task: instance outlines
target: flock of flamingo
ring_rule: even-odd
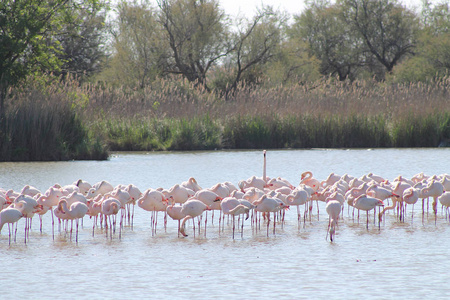
[[[108,181],[102,181],[92,185],[84,180],[79,180],[70,185],[63,186],[56,184],[43,192],[27,184],[20,192],[0,188],[0,234],[4,225],[8,224],[10,244],[13,236],[16,242],[17,224],[20,219],[25,219],[25,244],[28,240],[33,216],[38,215],[40,219],[40,231],[42,232],[43,215],[50,212],[52,219],[52,234],[55,238],[55,217],[58,221],[59,232],[63,231],[71,237],[75,221],[75,236],[78,243],[79,222],[87,215],[93,219],[92,236],[98,227],[104,228],[107,236],[112,237],[116,232],[116,220],[119,215],[119,239],[126,222],[133,229],[134,211],[135,205],[150,213],[152,235],[156,234],[158,212],[164,212],[164,229],[168,218],[178,221],[178,236],[186,236],[186,223],[192,219],[194,238],[197,224],[199,235],[204,216],[204,230],[205,237],[209,211],[219,214],[219,232],[224,230],[226,215],[234,240],[236,225],[242,236],[244,223],[251,215],[251,226],[256,230],[261,230],[261,223],[265,223],[268,237],[271,222],[275,235],[277,223],[283,225],[286,212],[291,206],[296,206],[299,230],[303,218],[303,227],[307,219],[311,222],[314,202],[317,202],[317,218],[319,214],[319,202],[325,202],[329,220],[326,238],[333,242],[338,225],[343,213],[345,204],[355,212],[366,211],[366,226],[369,230],[369,211],[374,211],[374,224],[378,215],[378,227],[387,210],[393,210],[398,220],[404,222],[407,214],[406,206],[414,204],[422,198],[422,222],[431,198],[435,222],[437,218],[437,203],[440,202],[445,211],[446,219],[449,215],[450,199],[450,176],[446,174],[429,176],[421,173],[407,179],[400,176],[391,181],[371,173],[358,178],[346,174],[341,176],[332,173],[323,181],[314,178],[310,171],[302,173],[299,185],[295,186],[282,177],[272,178],[266,177],[266,151],[264,150],[263,177],[254,176],[239,182],[237,186],[230,182],[219,183],[210,188],[202,188],[193,177],[168,189],[148,189],[142,192],[134,184],[113,186]],[[303,216],[299,210],[304,207]]]

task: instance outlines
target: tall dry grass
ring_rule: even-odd
[[[53,148],[62,148],[52,159],[63,159],[74,156],[66,153],[104,153],[108,150],[190,150],[232,148],[303,148],[324,147],[329,148],[376,147],[434,147],[450,139],[450,76],[429,83],[399,84],[386,84],[368,81],[341,82],[331,79],[295,85],[273,87],[240,85],[232,97],[225,99],[213,92],[209,93],[182,80],[170,79],[160,80],[143,89],[107,86],[99,84],[80,84],[74,77],[58,80],[50,76],[50,80],[29,80],[26,84],[11,91],[8,104],[10,116],[19,115],[18,111],[28,111],[27,114],[40,114],[39,121],[27,124],[37,116],[27,115],[15,120],[14,129],[2,130],[12,136],[25,136],[34,134],[28,129],[41,127],[72,128],[75,132],[52,134],[64,137],[65,142]],[[40,154],[24,156],[30,159],[45,159],[40,155],[50,151],[42,146],[35,146],[46,139],[46,129],[40,131],[41,137],[30,144],[14,142],[14,152],[33,151]],[[13,142],[2,133],[2,145]],[[13,157],[10,150],[2,150],[9,158]],[[40,103],[41,107],[36,109],[33,103]],[[60,120],[68,120],[63,125]]]

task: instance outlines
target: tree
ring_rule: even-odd
[[[24,1],[6,0],[1,0],[0,6],[0,118],[4,112],[4,102],[6,95],[7,88],[33,72],[40,71],[50,71],[59,70],[63,62],[57,56],[62,53],[61,43],[54,38],[59,34],[62,34],[63,25],[66,17],[83,8],[83,4],[94,4],[100,2],[96,0],[73,1],[65,0],[28,0]]]
[[[316,57],[320,60],[320,72],[324,75],[338,75],[339,80],[351,79],[355,78],[357,69],[361,64],[361,57],[360,42],[352,33],[350,29],[341,17],[341,7],[337,5],[332,4],[328,1],[313,1],[304,11],[301,15],[293,17],[295,21],[291,29],[291,38],[299,36],[309,45],[309,54]]]
[[[240,81],[244,72],[258,65],[262,65],[268,62],[276,56],[279,52],[282,39],[282,28],[285,24],[287,19],[285,15],[273,11],[272,7],[266,6],[259,10],[250,22],[245,21],[239,25],[236,38],[236,42],[232,56],[232,60],[235,65],[235,78],[230,89],[234,89]]]
[[[64,23],[55,38],[61,46],[61,51],[56,53],[57,58],[63,63],[60,68],[62,75],[69,73],[77,75],[78,78],[87,77],[99,72],[101,69],[102,63],[106,57],[106,50],[104,46],[106,37],[106,15],[108,8],[105,3],[87,3],[91,5],[84,5],[78,10],[70,11],[69,15],[66,15]]]
[[[391,72],[394,66],[403,58],[408,55],[414,55],[414,50],[416,46],[416,35],[418,31],[418,21],[416,15],[411,11],[404,7],[395,0],[342,0],[337,2],[342,8],[342,17],[351,27],[357,36],[362,39],[364,46],[363,50],[375,58],[378,62],[382,64],[387,72]]]
[[[214,64],[227,55],[233,48],[229,40],[229,20],[223,11],[219,7],[217,0],[158,0],[158,5],[160,9],[159,20],[165,31],[165,37],[168,42],[170,51],[170,56],[167,62],[166,72],[176,74],[181,74],[190,81],[203,86],[208,89],[206,78],[207,73]]]
[[[425,0],[423,10],[423,28],[420,40],[420,50],[419,48],[420,55],[424,56],[428,62],[435,68],[436,73],[444,75],[450,73],[450,5],[448,2],[439,4],[432,6]]]
[[[130,3],[123,1],[118,6],[118,16],[115,21],[116,25],[112,32],[113,40],[112,44],[114,52],[109,63],[109,69],[106,76],[114,83],[132,85],[138,82],[141,88],[159,76],[163,75],[169,58],[169,46],[164,35],[164,30],[158,20],[158,11],[146,1],[139,3],[136,2]]]

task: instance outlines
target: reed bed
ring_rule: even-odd
[[[157,81],[143,89],[105,86],[100,84],[81,84],[74,78],[41,82],[30,80],[27,84],[10,91],[5,113],[1,121],[1,160],[25,160],[104,159],[108,150],[117,151],[199,150],[222,149],[298,148],[435,147],[450,142],[450,77],[445,77],[433,82],[396,85],[371,81],[340,82],[331,79],[288,86],[241,85],[232,96],[225,98],[214,92],[207,92],[182,80],[168,79]]]

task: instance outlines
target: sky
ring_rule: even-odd
[[[276,9],[285,10],[292,15],[301,13],[305,6],[305,0],[219,0],[220,5],[225,11],[225,12],[234,16],[238,15],[240,13],[247,17],[252,17],[255,13],[255,7],[261,7],[261,4],[270,5]],[[420,7],[421,3],[421,0],[401,0],[406,6],[411,8],[416,7]],[[434,0],[429,2],[435,2]]]

